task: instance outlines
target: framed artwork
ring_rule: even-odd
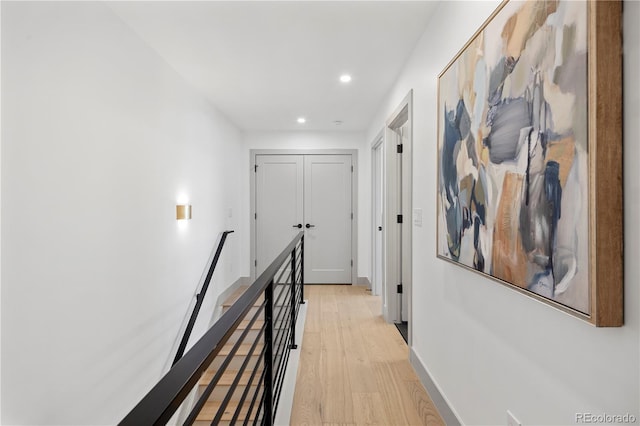
[[[536,0],[524,1],[509,0],[502,3],[438,77],[438,134],[437,257],[472,270],[598,326],[619,326],[623,323],[622,83],[621,1]]]

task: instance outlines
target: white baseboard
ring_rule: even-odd
[[[297,349],[291,350],[286,370],[280,395],[280,399],[274,421],[274,426],[285,426],[289,425],[293,406],[293,402],[302,345],[303,343],[304,327],[306,318],[307,308],[309,301],[305,301],[300,307],[295,331],[296,335],[296,341]]]
[[[422,360],[412,347],[410,349],[410,362],[423,385],[443,419],[445,424],[449,426],[454,425],[463,425],[459,417],[445,396],[442,392],[440,387],[429,372],[427,368]]]
[[[357,281],[357,285],[364,286],[365,286],[370,289],[372,288],[371,283],[368,277],[358,277]]]

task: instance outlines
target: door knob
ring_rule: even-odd
[[[382,226],[378,226],[378,231],[382,231]]]
[[[293,228],[297,228],[300,229],[302,228],[302,224],[298,223],[300,224],[294,225],[293,224]]]
[[[307,229],[315,227],[315,225],[312,225],[307,223],[305,226]]]

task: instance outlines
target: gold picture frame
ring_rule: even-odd
[[[621,1],[505,0],[438,76],[437,257],[479,273],[597,326],[621,326],[623,322],[623,203],[622,180],[622,43],[621,28],[622,6]]]

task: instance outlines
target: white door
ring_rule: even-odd
[[[352,283],[351,249],[352,203],[351,196],[351,155],[256,155],[256,200],[255,261],[256,277],[262,273],[300,230],[305,230],[305,283],[316,284]]]
[[[260,275],[266,268],[286,247],[300,230],[297,226],[303,224],[303,157],[292,155],[258,155],[256,159],[256,210],[255,214],[256,226],[256,278]]]
[[[383,189],[384,182],[383,171],[383,150],[384,144],[380,142],[373,150],[373,155],[374,159],[373,164],[373,224],[374,228],[373,231],[374,251],[372,291],[373,295],[381,295],[383,286],[384,273],[383,266]]]
[[[352,207],[351,192],[351,155],[307,155],[305,159],[304,207],[305,215],[305,283],[352,283],[351,237]]]

